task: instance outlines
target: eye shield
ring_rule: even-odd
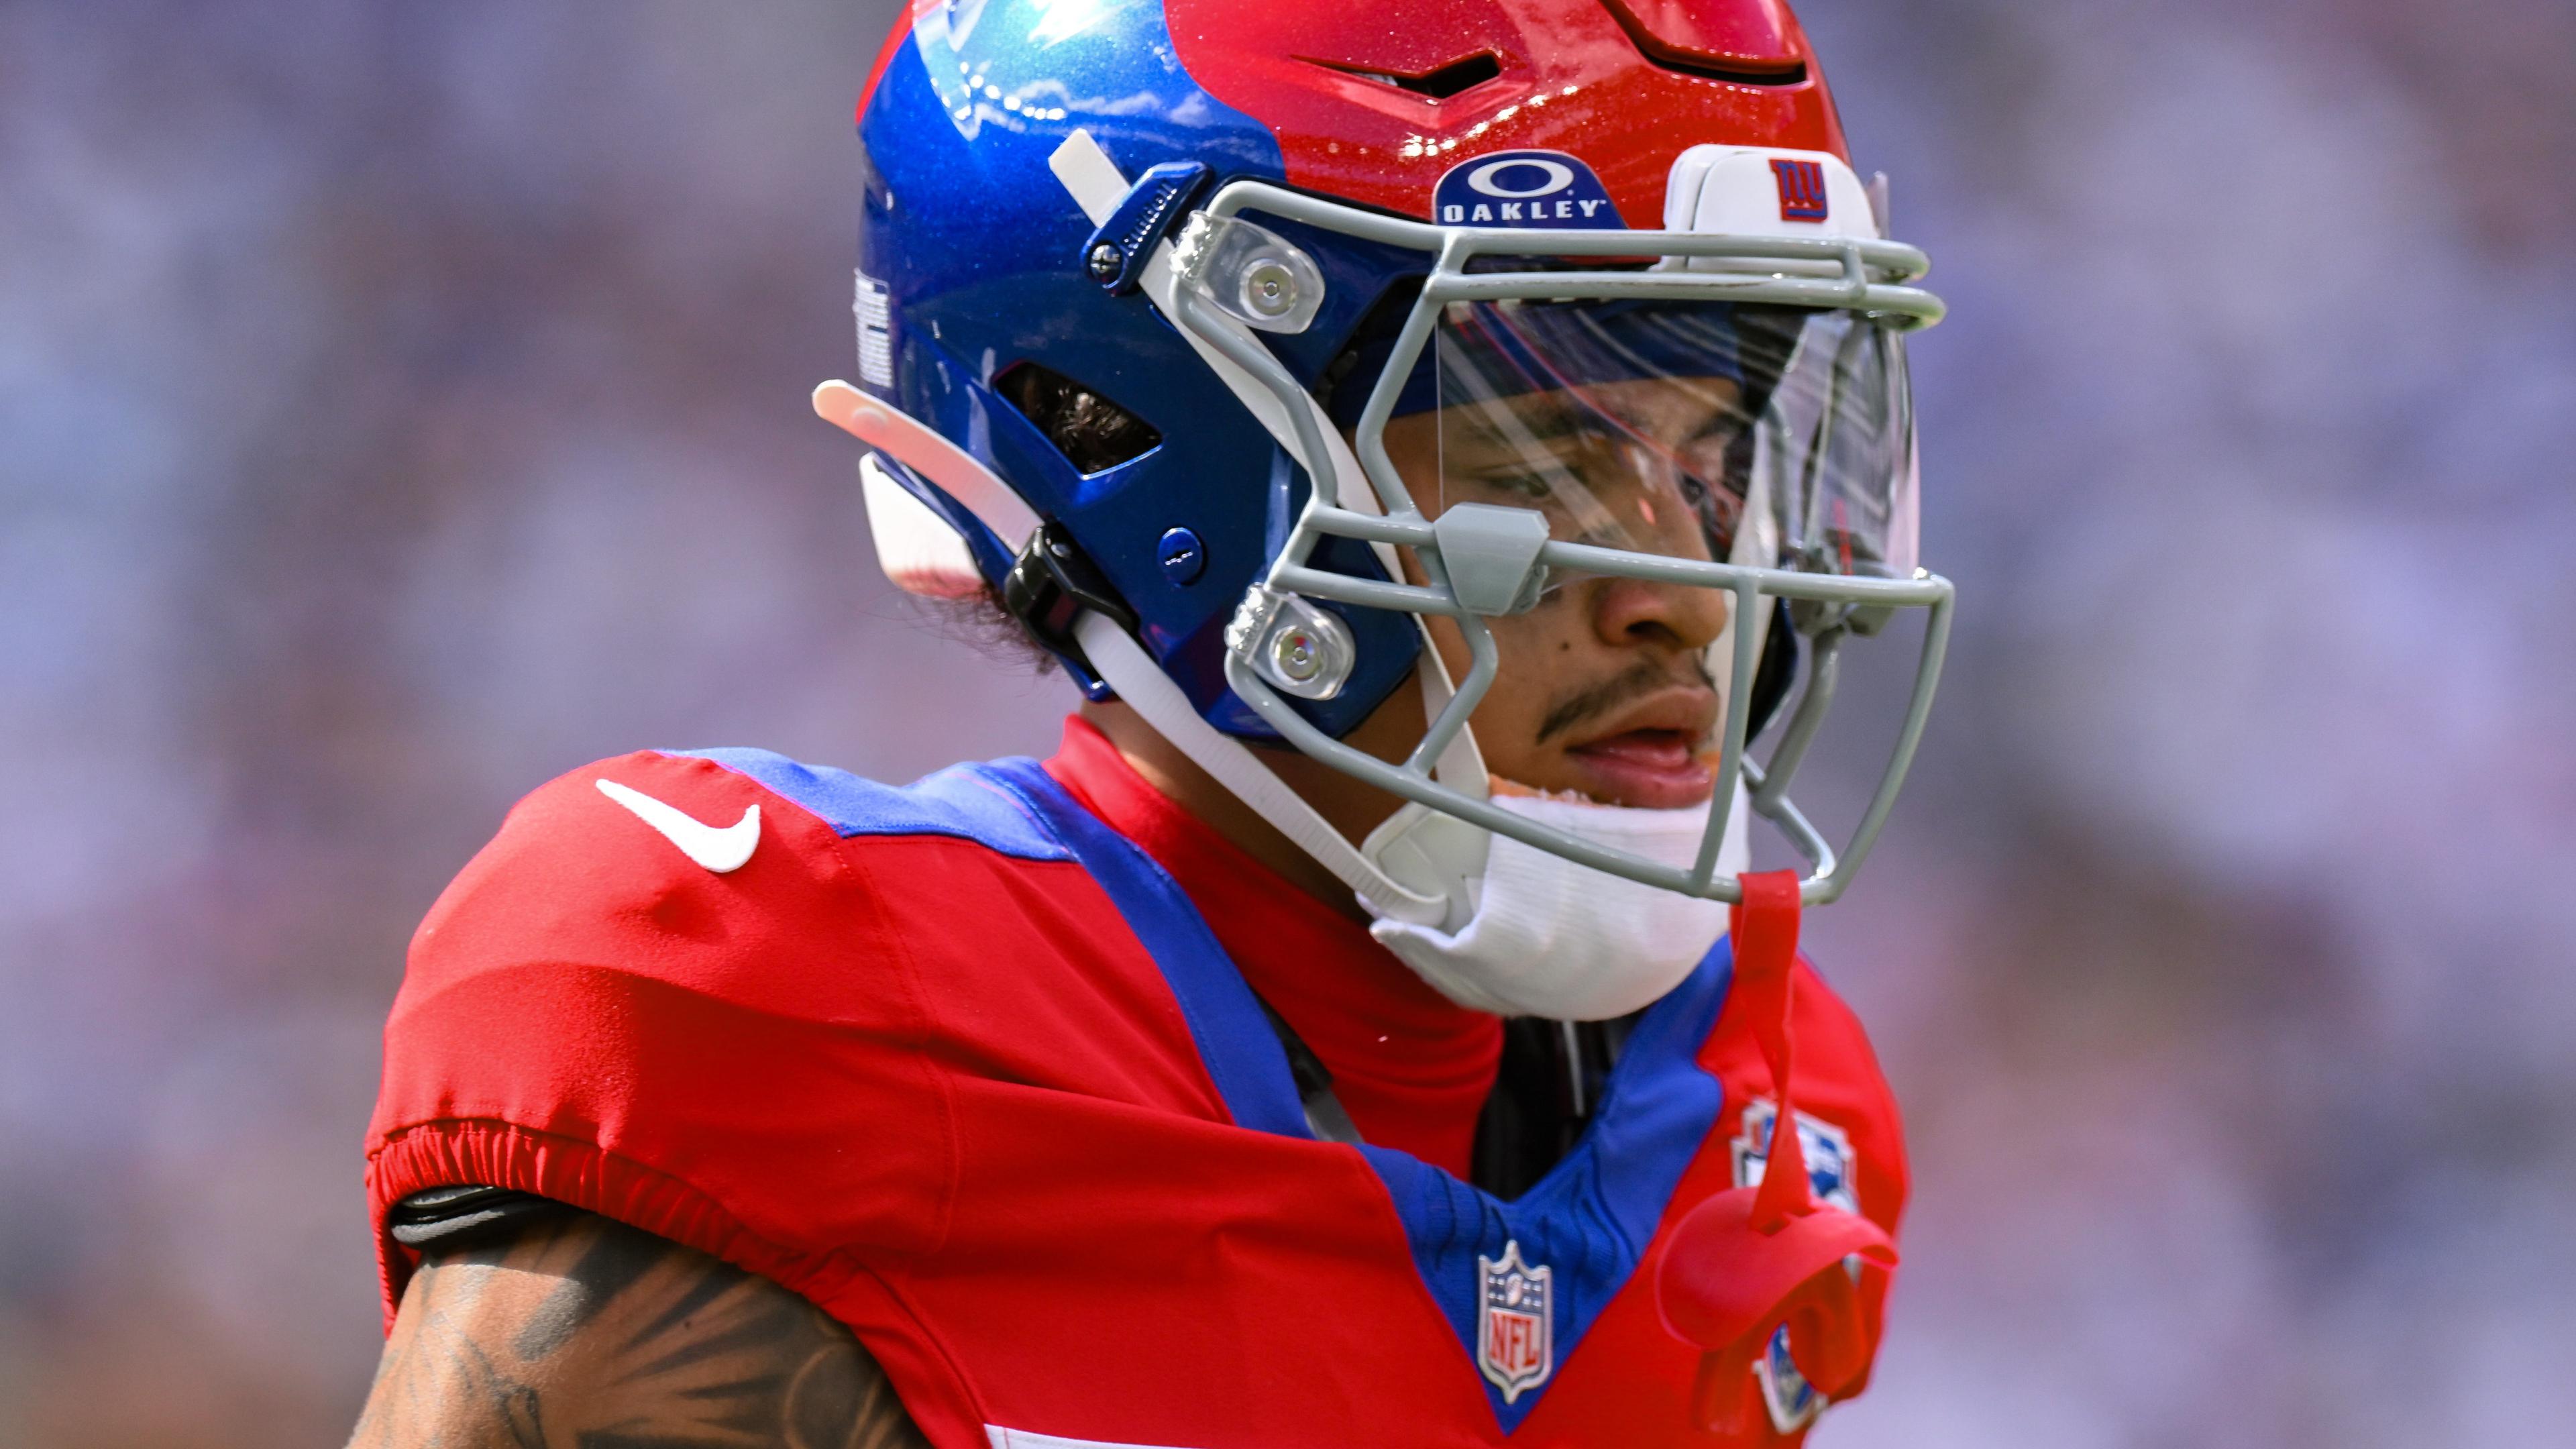
[[[1911,573],[1918,530],[1911,406],[1900,333],[1839,310],[1711,301],[1464,301],[1443,306],[1432,342],[1398,388],[1387,426],[1418,438],[1423,414],[1435,416],[1438,464],[1423,510],[1434,519],[1455,502],[1534,507],[1549,516],[1551,538],[1684,557],[1851,576],[1901,578]],[[1329,410],[1353,432],[1378,379],[1336,389]],[[1696,531],[1674,529],[1687,516]]]

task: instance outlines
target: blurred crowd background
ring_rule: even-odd
[[[1898,232],[1930,249],[1954,317],[1915,350],[1926,438],[1927,553],[1962,589],[1955,660],[1912,790],[1858,890],[1811,925],[1810,945],[1870,1021],[1909,1114],[1918,1183],[1893,1325],[1877,1386],[1818,1431],[1820,1446],[2389,1446],[2576,1443],[2576,288],[2576,11],[2559,0],[1808,0],[1861,167],[1893,173]],[[1070,688],[971,652],[877,576],[844,439],[810,417],[806,391],[850,367],[851,105],[895,4],[641,0],[354,5],[323,0],[0,0],[0,1444],[35,1449],[335,1445],[348,1429],[380,1342],[358,1170],[382,1023],[412,924],[521,791],[589,759],[643,745],[755,743],[900,781],[961,756],[1048,750]],[[1847,751],[1819,785],[1848,802],[1863,761]]]

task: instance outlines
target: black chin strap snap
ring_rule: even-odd
[[[1099,679],[1073,634],[1075,622],[1084,611],[1098,612],[1132,635],[1137,626],[1137,616],[1062,523],[1043,521],[1016,559],[998,590],[1003,607],[1038,643],[1076,669],[1083,680]]]

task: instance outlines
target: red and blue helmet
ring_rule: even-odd
[[[1882,796],[1892,797],[1936,674],[1949,586],[1914,567],[1912,431],[1900,334],[1939,318],[1920,253],[1882,239],[1884,197],[1852,173],[1832,100],[1805,34],[1779,0],[917,0],[878,58],[858,113],[863,201],[858,270],[859,388],[818,394],[818,407],[872,444],[869,508],[890,573],[924,593],[996,592],[1096,698],[1113,689],[1078,628],[1110,626],[1139,646],[1200,720],[1231,737],[1280,737],[1420,803],[1519,836],[1527,827],[1477,810],[1483,790],[1434,781],[1490,671],[1470,669],[1409,766],[1360,761],[1338,740],[1417,673],[1427,613],[1479,630],[1573,568],[1723,587],[1768,628],[1732,630],[1737,680],[1725,754],[1733,770],[1798,654],[1916,606],[1935,616],[1914,710]],[[1700,576],[1486,509],[1425,509],[1393,474],[1382,430],[1471,386],[1489,397],[1654,376],[1731,376],[1746,395],[1778,399],[1735,447],[1745,461]],[[1839,855],[1806,828],[1818,900],[1836,895],[1884,811]],[[1706,867],[1672,881],[1605,859],[1597,864],[1698,894],[1733,897]],[[1782,779],[1755,791],[1755,804],[1780,821]]]

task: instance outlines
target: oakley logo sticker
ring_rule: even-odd
[[[1459,164],[1444,175],[1435,188],[1434,218],[1442,225],[1564,229],[1626,229],[1600,180],[1583,161],[1566,153],[1547,151],[1515,151],[1487,155]]]
[[[1491,160],[1471,165],[1463,175],[1467,185],[1479,193],[1499,199],[1523,200],[1551,195],[1572,185],[1575,173],[1571,167],[1560,161],[1534,156],[1507,160]]]
[[[1777,179],[1781,220],[1822,221],[1828,219],[1829,211],[1824,173],[1820,162],[1788,159],[1772,159],[1769,164]]]

